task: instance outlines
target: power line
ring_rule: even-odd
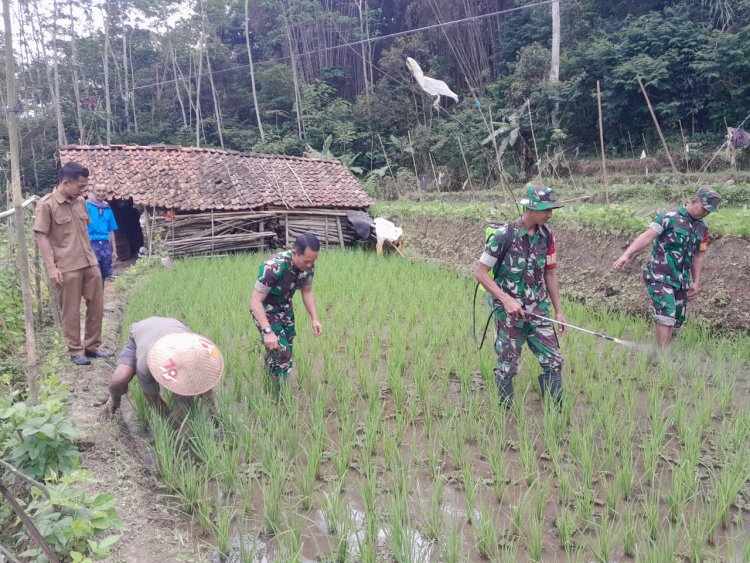
[[[540,0],[534,3],[519,6],[493,12],[425,26],[362,40],[355,41],[309,51],[297,53],[298,57],[309,56],[343,48],[352,48],[359,45],[426,31],[442,27],[446,27],[483,19],[495,16],[508,14],[550,4],[557,1],[563,4],[570,0]],[[125,92],[132,92],[157,86],[174,83],[185,78],[174,78],[168,80],[137,86],[124,91],[120,90],[114,93],[121,95]],[[221,73],[234,71],[251,67],[250,63],[248,63],[201,74],[200,78],[210,75],[214,76]],[[291,59],[291,55],[286,55],[253,63],[253,66],[257,66],[285,61]]]

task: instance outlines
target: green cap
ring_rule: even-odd
[[[529,210],[539,210],[539,211],[563,207],[562,203],[557,203],[557,196],[553,189],[545,186],[529,184],[525,189],[525,195],[516,202]]]
[[[700,203],[704,210],[711,212],[717,212],[721,196],[716,191],[709,187],[702,187],[696,191],[695,197]]]

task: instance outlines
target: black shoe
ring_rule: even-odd
[[[85,356],[89,358],[108,358],[113,356],[113,353],[108,351],[99,349],[100,350],[88,351],[85,352]]]
[[[73,363],[79,366],[90,365],[91,361],[84,355],[74,355],[70,356],[70,358]]]

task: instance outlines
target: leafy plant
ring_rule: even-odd
[[[23,402],[16,402],[0,411],[1,426],[0,435],[6,437],[0,446],[14,465],[28,475],[40,480],[49,472],[63,473],[76,468],[78,452],[73,442],[78,435],[72,419],[64,410],[62,401],[58,398],[52,397],[37,405],[31,406]]]
[[[32,488],[32,500],[25,507],[39,532],[56,552],[62,555],[69,554],[74,561],[84,561],[88,558],[98,560],[109,556],[111,548],[119,539],[119,535],[108,535],[100,539],[103,534],[112,529],[121,529],[123,524],[114,507],[115,496],[107,494],[98,494],[91,498],[87,497],[85,491],[74,487],[75,484],[83,482],[90,479],[85,472],[73,472],[67,476],[59,477],[51,475],[52,484],[48,484],[49,500],[36,488]],[[35,548],[21,555],[36,556],[40,554]],[[28,532],[24,527],[19,534],[19,538],[28,538]]]

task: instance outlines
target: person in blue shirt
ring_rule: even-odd
[[[86,205],[90,218],[90,222],[88,226],[88,232],[92,247],[98,261],[103,280],[112,276],[113,270],[112,264],[117,261],[117,256],[114,232],[118,227],[112,209],[106,201],[107,190],[104,184],[99,183],[94,185],[92,192],[88,196]]]

